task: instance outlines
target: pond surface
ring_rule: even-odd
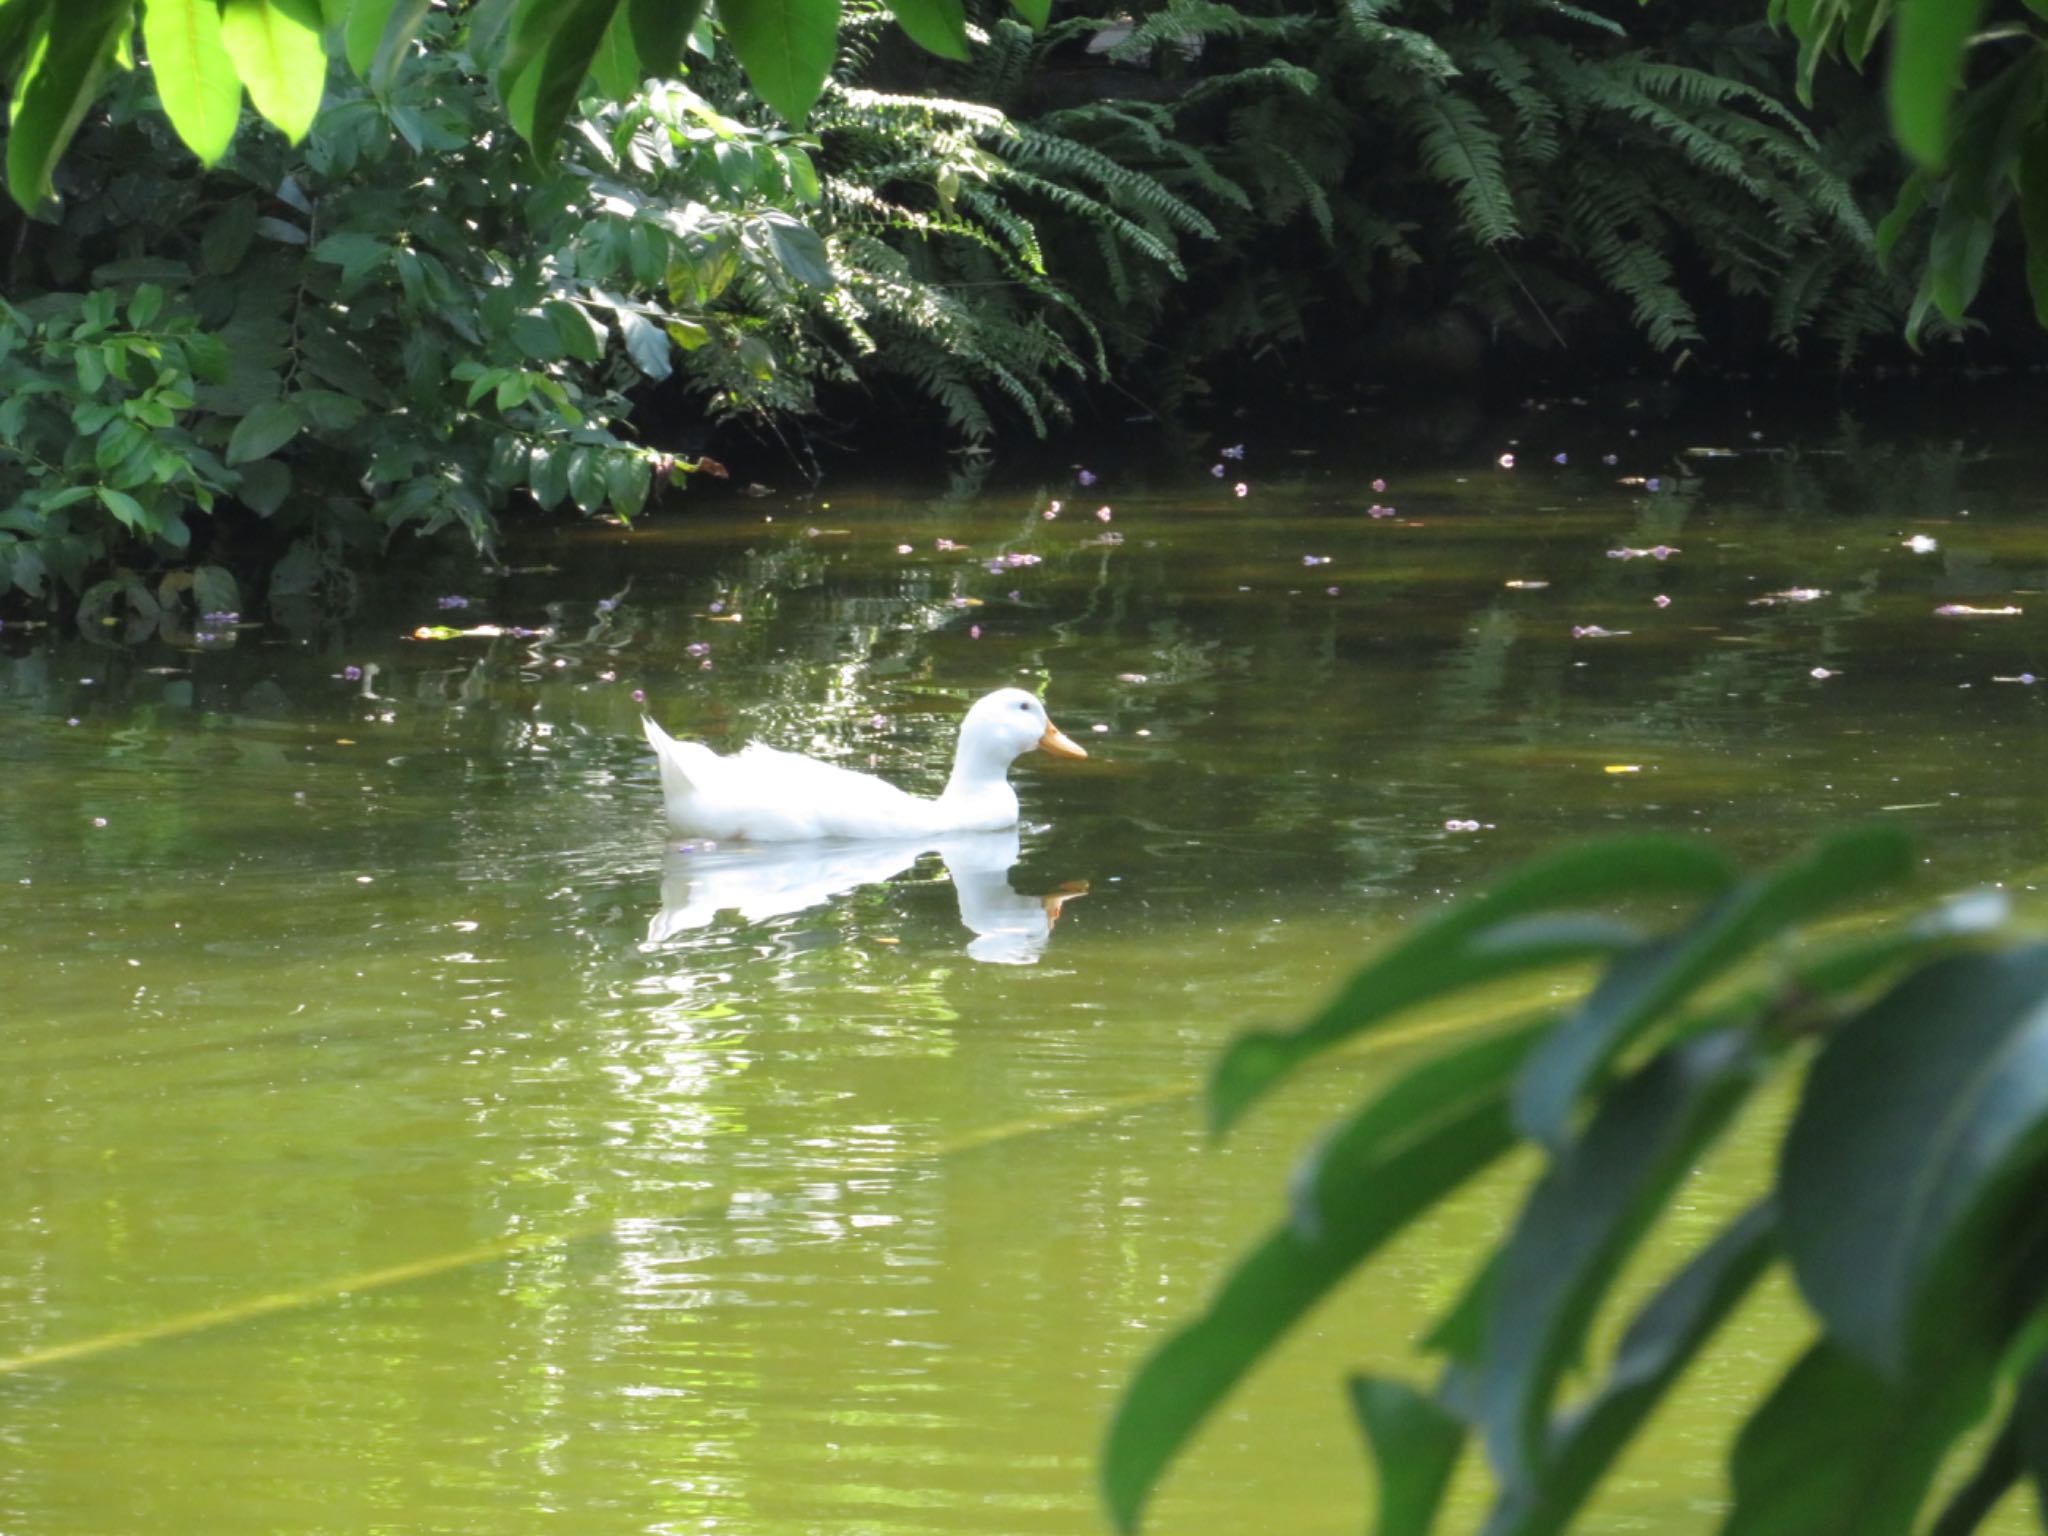
[[[191,649],[0,633],[0,1188],[0,1530],[275,1532],[1073,1533],[1099,1530],[1092,1464],[1106,1414],[1135,1364],[1277,1211],[1283,1170],[1329,1115],[1455,1026],[1426,1020],[1312,1075],[1210,1149],[1194,1090],[1238,1026],[1293,1018],[1439,902],[1557,840],[1627,827],[1709,831],[1755,861],[1852,817],[1899,817],[1918,832],[1930,889],[2000,880],[2026,898],[2047,861],[2048,521],[2031,437],[1822,427],[1794,442],[1758,440],[1746,415],[1679,429],[1559,405],[1435,450],[1362,417],[1358,445],[1307,456],[1272,438],[1169,477],[1094,465],[1099,482],[850,488],[692,503],[631,533],[594,527],[531,540],[501,577],[399,581],[344,623],[242,628]],[[937,790],[963,705],[1009,682],[1039,688],[1088,762],[1023,761],[1018,849],[898,850],[826,865],[665,846],[637,693],[670,729],[730,748],[753,736]],[[1232,1402],[1161,1492],[1154,1529],[1187,1533],[1356,1531],[1370,1490],[1339,1388],[1348,1369],[1401,1370],[1529,1172],[1514,1166],[1411,1233]],[[1698,1374],[1701,1397],[1659,1420],[1585,1529],[1712,1529],[1724,1430],[1801,1339],[1784,1291],[1760,1297]],[[1735,1137],[1675,1218],[1694,1237],[1738,1209],[1768,1145],[1762,1122]],[[401,640],[420,625],[542,632]]]

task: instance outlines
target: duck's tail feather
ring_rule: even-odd
[[[709,772],[715,772],[716,755],[702,744],[680,742],[671,737],[650,716],[642,715],[643,731],[657,758],[665,798],[676,799],[692,796],[705,787]]]

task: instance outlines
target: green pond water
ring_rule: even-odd
[[[1333,1112],[1468,1020],[1424,1019],[1291,1085],[1220,1149],[1207,1145],[1194,1089],[1236,1028],[1294,1017],[1442,901],[1557,840],[1627,828],[1699,829],[1762,861],[1838,820],[1897,817],[1918,832],[1930,890],[2000,880],[2026,901],[2048,859],[2041,767],[2048,717],[2048,498],[2025,430],[1840,427],[1763,441],[1746,415],[1666,429],[1557,407],[1438,446],[1361,420],[1359,445],[1300,455],[1273,434],[1185,473],[892,485],[692,502],[631,532],[594,526],[527,538],[490,578],[427,564],[333,620],[308,611],[185,645],[0,632],[0,1531],[16,1536],[143,1532],[1079,1533],[1100,1530],[1093,1462],[1106,1415],[1136,1363],[1276,1213],[1285,1169]],[[1039,687],[1088,762],[1024,761],[1019,850],[811,866],[666,846],[635,690],[671,729],[729,747],[755,736],[937,790],[963,704],[1006,682]],[[1530,1172],[1516,1163],[1403,1237],[1210,1424],[1153,1507],[1160,1532],[1355,1531],[1371,1488],[1339,1391],[1346,1370],[1402,1369]],[[1802,1338],[1782,1285],[1752,1303],[1601,1497],[1586,1530],[1708,1530],[1722,1497],[1721,1437]],[[1690,1188],[1633,1285],[1744,1202],[1775,1129],[1766,1104]],[[410,640],[420,625],[541,633]]]

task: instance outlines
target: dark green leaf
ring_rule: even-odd
[[[1359,1263],[1419,1214],[1511,1146],[1503,1092],[1499,1089],[1411,1139],[1391,1139],[1380,1162],[1360,1169],[1340,1209],[1328,1208],[1322,1230],[1312,1238],[1290,1222],[1272,1233],[1234,1270],[1200,1316],[1168,1340],[1140,1369],[1113,1420],[1101,1465],[1105,1497],[1119,1530],[1134,1531],[1144,1502],[1170,1461],[1210,1411],[1265,1352]]]
[[[1774,1211],[1767,1203],[1754,1206],[1685,1266],[1640,1310],[1625,1332],[1605,1381],[1588,1402],[1566,1415],[1550,1436],[1540,1477],[1530,1484],[1504,1492],[1484,1529],[1483,1536],[1554,1536],[1562,1531],[1690,1362],[1769,1265],[1776,1253]]]
[[[704,0],[626,0],[634,46],[643,73],[647,78],[672,79],[679,75],[685,41],[703,12]]]
[[[319,108],[324,91],[327,57],[322,40],[322,18],[316,0],[222,0],[221,39],[257,111],[295,143],[305,136]]]
[[[349,67],[359,78],[367,79],[381,39],[397,0],[350,0],[343,32],[343,51]]]
[[[1503,1249],[1480,1372],[1481,1421],[1487,1448],[1501,1481],[1512,1490],[1528,1484],[1543,1463],[1551,1402],[1564,1369],[1578,1356],[1597,1310],[1626,1256],[1756,1081],[1759,1061],[1747,1031],[1726,1030],[1675,1044],[1609,1093],[1581,1136],[1564,1149],[1528,1198]]]
[[[2034,1360],[2020,1375],[2012,1412],[2012,1420],[2019,1454],[2042,1508],[2048,1508],[2048,1358]]]
[[[291,477],[288,467],[277,460],[265,458],[242,464],[239,468],[240,479],[236,494],[243,504],[266,518],[275,513],[290,493]]]
[[[225,461],[231,466],[267,457],[286,444],[301,430],[302,422],[296,409],[286,400],[272,400],[259,405],[239,422],[230,437],[225,454]]]
[[[2048,944],[1991,954],[1966,954],[1935,961],[1841,1027],[1816,1060],[1781,1154],[1784,1244],[1802,1290],[1841,1347],[1896,1380],[1931,1355],[1955,1352],[1955,1330],[1966,1324],[1993,1335],[2014,1325],[2005,1294],[2041,1227],[2038,1209],[2022,1193],[2048,1151]]]
[[[609,99],[618,102],[629,100],[639,88],[644,76],[633,39],[628,4],[620,4],[611,16],[592,62],[592,70],[600,89]]]
[[[1964,52],[1983,15],[1984,0],[1898,0],[1894,29],[1889,96],[1894,131],[1901,145],[1922,164],[1937,168],[1945,164],[1950,149],[1949,124],[1952,96],[1963,80]]]
[[[230,572],[219,565],[202,564],[192,571],[192,588],[195,604],[200,615],[240,611],[241,604],[238,584]]]
[[[412,44],[430,9],[429,0],[399,0],[392,8],[376,43],[365,78],[372,91],[381,98],[388,98],[394,89],[399,69],[411,52]]]
[[[630,521],[645,505],[651,487],[652,469],[645,457],[635,453],[617,452],[608,455],[604,464],[607,496],[611,509],[622,518]]]
[[[1349,1385],[1354,1412],[1365,1431],[1374,1454],[1379,1511],[1374,1536],[1428,1536],[1464,1444],[1466,1429],[1462,1422],[1405,1382],[1358,1376]]]
[[[1957,1487],[1933,1524],[1928,1527],[1928,1536],[1966,1536],[1977,1530],[2021,1477],[2022,1468],[2015,1414],[1994,1438],[1967,1479]]]
[[[552,510],[568,493],[569,462],[570,454],[566,445],[555,444],[546,447],[536,446],[532,451],[529,462],[528,485],[536,503],[544,510]]]
[[[1958,1435],[1978,1420],[1989,1405],[1992,1373],[1987,1361],[1968,1355],[1952,1359],[1938,1377],[1901,1390],[1872,1373],[1825,1341],[1814,1345],[1787,1374],[1741,1431],[1730,1463],[1734,1502],[1721,1536],[1907,1536],[1943,1456]]]
[[[633,364],[648,378],[658,380],[668,377],[673,367],[666,333],[628,304],[620,303],[613,310],[614,318]]]
[[[588,446],[578,446],[569,453],[568,480],[570,494],[577,507],[588,515],[603,507],[606,495],[606,479],[602,457],[598,450]]]
[[[223,275],[234,271],[243,261],[253,239],[258,218],[258,211],[255,199],[245,196],[226,201],[208,223],[200,242],[202,268],[210,274]]]
[[[1431,1058],[1401,1077],[1325,1139],[1295,1176],[1290,1204],[1294,1224],[1311,1239],[1328,1231],[1356,1197],[1356,1185],[1406,1143],[1470,1112],[1475,1105],[1496,1099],[1539,1036],[1540,1026],[1525,1024],[1520,1028],[1484,1037]]]
[[[1041,30],[1047,25],[1050,13],[1050,0],[1011,0],[1012,6],[1034,29]]]
[[[1885,825],[1835,834],[1778,869],[1743,882],[1670,940],[1618,960],[1582,1006],[1532,1056],[1515,1090],[1516,1118],[1524,1134],[1554,1146],[1562,1141],[1580,1096],[1617,1055],[1674,1006],[1763,943],[1847,900],[1864,897],[1911,874],[1912,864],[1907,838],[1898,829]]]
[[[26,67],[14,86],[7,138],[7,174],[10,194],[25,211],[33,212],[53,195],[52,173],[83,116],[97,96],[103,74],[132,25],[132,0],[65,0],[46,9],[37,18]]]
[[[943,57],[963,62],[968,58],[966,23],[961,0],[886,0],[889,10],[906,33],[922,47]]]
[[[763,219],[764,230],[777,261],[786,274],[802,286],[818,290],[829,290],[837,284],[825,242],[815,231],[791,218],[781,215],[769,215]]]
[[[1614,935],[1589,941],[1583,933],[1570,933],[1558,942],[1478,944],[1487,930],[1527,917],[1627,897],[1675,895],[1709,897],[1722,893],[1735,879],[1731,867],[1702,842],[1648,837],[1604,840],[1539,859],[1514,873],[1497,890],[1451,909],[1352,978],[1334,999],[1306,1023],[1291,1031],[1254,1031],[1238,1038],[1221,1058],[1211,1086],[1211,1120],[1219,1131],[1225,1129],[1280,1077],[1311,1057],[1379,1025],[1408,1008],[1461,989],[1529,971],[1614,952]]]
[[[582,362],[597,362],[602,358],[604,347],[604,330],[582,305],[558,299],[546,301],[542,310],[554,326],[562,348],[568,356]]]
[[[515,127],[542,156],[550,154],[572,110],[619,0],[519,0],[511,21],[505,55],[495,82]]]
[[[800,126],[807,117],[836,58],[840,0],[718,0],[717,14],[727,39],[756,93],[792,126]]]
[[[143,35],[152,74],[163,107],[179,137],[207,166],[214,163],[228,150],[239,120],[244,90],[222,39],[218,0],[144,0]]]
[[[2042,125],[2029,134],[2023,142],[2013,178],[2016,191],[2020,227],[2024,235],[2026,280],[2038,324],[2048,328],[2048,125]]]

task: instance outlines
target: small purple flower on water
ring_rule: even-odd
[[[708,642],[690,642],[686,647],[686,654],[693,657],[702,657],[709,653],[711,648]]]
[[[1338,596],[1340,592],[1340,588],[1336,586],[1331,586],[1326,589],[1326,594],[1333,597]]]
[[[1370,489],[1376,494],[1384,494],[1387,489],[1387,482],[1382,478],[1376,478],[1371,482]]]
[[[1602,464],[1606,466],[1611,467],[1618,465],[1618,455],[1613,453],[1609,453],[1602,456]]]
[[[1616,633],[1596,624],[1595,625],[1573,626],[1572,631],[1573,638],[1602,638],[1613,637]]]
[[[1925,535],[1915,535],[1904,541],[1904,547],[1917,554],[1933,553],[1938,547],[1938,541],[1933,537]]]
[[[213,627],[225,627],[237,623],[240,618],[239,612],[223,610],[206,613],[201,616],[203,624]]]
[[[1373,504],[1367,508],[1367,516],[1376,519],[1382,519],[1395,516],[1397,512],[1394,507],[1377,504]]]
[[[980,639],[982,633],[980,625],[971,625],[969,632],[970,638],[976,640]]]
[[[1234,493],[1237,497],[1242,498],[1248,496],[1248,484],[1239,481],[1234,487]]]
[[[1659,594],[1653,598],[1653,603],[1659,608],[1665,608],[1669,606],[1672,600],[1668,595]]]
[[[964,549],[966,546],[948,538],[940,537],[935,542],[935,548],[942,552],[954,552]]]
[[[1503,469],[1514,469],[1516,462],[1516,455],[1510,451],[1500,454],[1497,460],[1498,466]]]
[[[107,818],[101,816],[97,816],[92,819],[92,825],[96,828],[105,828],[108,824]]]
[[[469,607],[469,598],[459,595],[449,595],[437,598],[437,607],[443,610],[454,610]]]
[[[72,717],[67,719],[66,725],[70,727],[76,727],[81,724],[81,720],[77,717]]]
[[[1645,481],[1645,489],[1653,493],[1661,491],[1661,479],[1658,477],[1651,477]]]
[[[712,670],[714,665],[713,660],[706,658],[699,662],[700,670]]]
[[[726,606],[723,600],[712,601],[708,606],[708,612],[713,615],[722,614]]]
[[[635,703],[644,703],[646,699],[646,695],[642,689],[636,688],[631,693],[631,697]]]
[[[1674,547],[1660,545],[1649,550],[1650,555],[1659,561],[1665,561],[1672,555],[1678,552]]]
[[[1563,452],[1553,455],[1553,463],[1562,466],[1568,464],[1568,454]]]
[[[896,545],[896,552],[900,555],[908,555],[913,553],[913,546],[906,543]]]
[[[1093,472],[1085,468],[1078,470],[1077,480],[1080,485],[1084,487],[1092,486],[1097,483],[1099,477]]]
[[[1449,819],[1444,824],[1444,830],[1452,832],[1473,832],[1481,829],[1481,825],[1477,820],[1461,819]]]
[[[620,600],[616,598],[606,598],[598,601],[595,606],[595,610],[598,615],[608,615],[616,609]]]
[[[1241,443],[1236,445],[1225,447],[1220,450],[1221,457],[1227,460],[1241,461],[1244,457],[1245,451],[1245,446]]]
[[[1094,515],[1097,521],[1106,523],[1112,520],[1112,509],[1106,505],[1097,509]]]
[[[1817,680],[1824,680],[1840,674],[1835,671],[1822,667],[1816,667],[1810,670],[1810,676]]]
[[[1211,467],[1210,473],[1212,477],[1220,479],[1224,477],[1226,472],[1225,465],[1219,462]]]
[[[350,681],[359,681],[363,675],[362,667],[352,664],[344,667],[341,673],[342,679]]]
[[[1301,560],[1305,567],[1314,567],[1331,563],[1332,556],[1304,555]]]

